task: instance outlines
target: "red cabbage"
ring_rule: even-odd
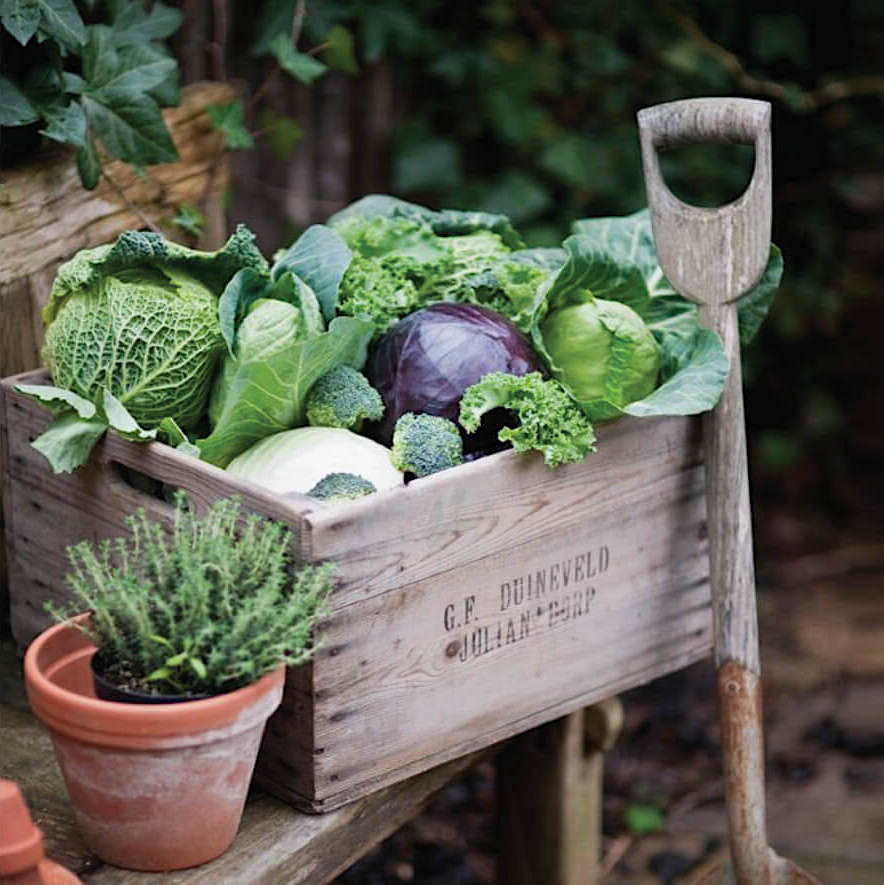
[[[419,310],[404,318],[378,341],[371,352],[364,373],[383,398],[385,406],[384,419],[372,428],[373,435],[382,443],[391,445],[395,421],[406,412],[425,413],[444,417],[457,423],[460,401],[466,389],[492,371],[519,375],[544,369],[528,340],[513,323],[490,309],[470,304],[440,303]],[[508,417],[502,409],[485,414],[478,432],[464,436],[464,452],[491,451],[501,448],[496,435]]]

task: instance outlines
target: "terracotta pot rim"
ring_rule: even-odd
[[[269,716],[280,702],[285,674],[285,663],[248,686],[208,698],[171,704],[144,705],[105,700],[82,694],[56,684],[44,669],[51,670],[53,664],[91,657],[96,648],[73,623],[88,620],[89,614],[83,614],[47,629],[34,640],[26,651],[24,665],[27,696],[33,711],[47,726],[84,742],[128,746],[133,748],[155,747],[166,738],[174,745],[194,742],[203,743],[243,731]],[[53,646],[61,643],[66,646],[66,651],[57,658],[52,655]]]

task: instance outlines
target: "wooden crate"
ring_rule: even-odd
[[[377,789],[684,666],[710,653],[712,639],[703,470],[698,421],[686,418],[624,419],[601,428],[599,451],[580,464],[549,470],[538,457],[505,452],[363,499],[336,505],[285,499],[158,443],[139,445],[108,435],[85,467],[70,475],[55,476],[29,442],[47,425],[48,412],[12,390],[14,383],[46,377],[31,374],[2,382],[3,450],[13,629],[22,644],[45,625],[44,599],[64,599],[65,545],[77,540],[120,534],[126,514],[139,505],[163,514],[166,506],[125,483],[120,465],[186,490],[198,507],[237,492],[249,508],[287,522],[294,532],[298,556],[305,561],[336,560],[341,581],[323,630],[325,644],[312,664],[290,672],[282,707],[269,724],[257,777],[264,788],[309,810],[328,810]]]

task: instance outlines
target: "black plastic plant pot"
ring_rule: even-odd
[[[91,658],[90,665],[95,693],[98,698],[109,701],[138,704],[168,704],[205,699],[212,696],[208,694],[184,694],[176,695],[147,693],[120,686],[104,678],[103,674],[104,666],[97,652]]]

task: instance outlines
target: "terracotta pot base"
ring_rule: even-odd
[[[48,726],[79,827],[90,849],[104,861],[124,868],[151,871],[180,869],[205,863],[226,851],[236,835],[266,720],[281,702],[284,667],[249,686],[217,697],[175,704],[145,705],[99,700],[94,695],[89,661],[95,649],[81,632],[63,623],[38,636],[24,658],[28,696],[34,712]]]

